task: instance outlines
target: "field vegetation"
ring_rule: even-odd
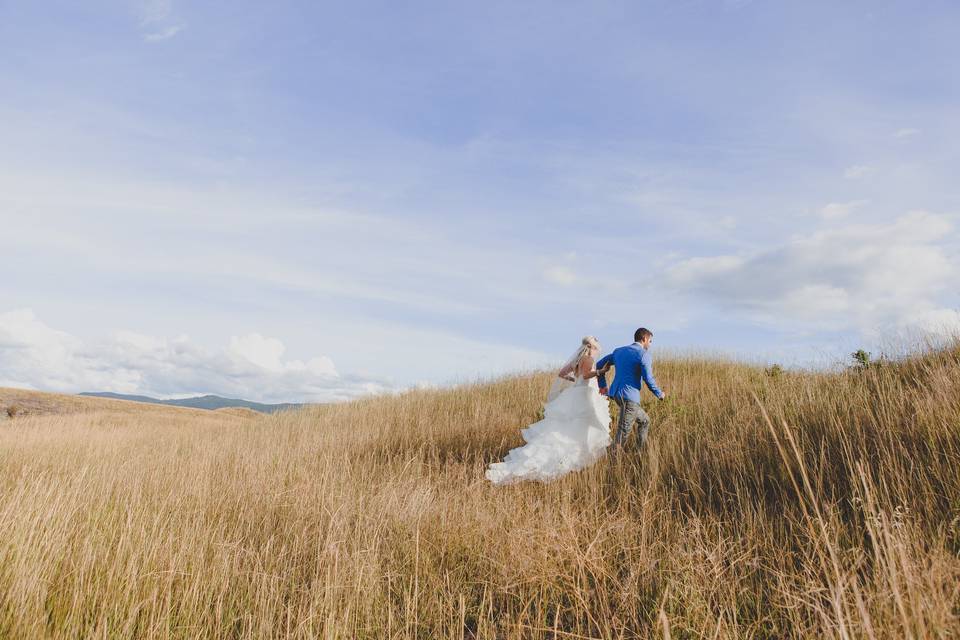
[[[536,374],[452,389],[419,391],[266,416],[169,408],[92,399],[62,401],[58,411],[29,411],[0,422],[0,637],[11,638],[795,638],[948,638],[960,633],[960,348],[831,373],[801,372],[689,357],[658,361],[658,377],[672,398],[647,406],[653,422],[648,447],[551,483],[492,487],[482,478],[486,465],[520,443],[519,428],[537,419],[551,375]]]

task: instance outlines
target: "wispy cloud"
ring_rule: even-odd
[[[848,167],[844,172],[844,178],[854,180],[865,178],[871,176],[876,172],[876,168],[870,165],[858,164]]]
[[[896,131],[893,135],[896,138],[906,138],[915,136],[921,133],[921,129],[911,128],[903,128]]]
[[[152,33],[148,33],[143,36],[144,41],[149,42],[160,42],[171,38],[175,36],[183,29],[183,25],[175,25]]]
[[[869,200],[856,200],[843,203],[830,203],[826,205],[819,210],[819,215],[825,219],[834,219],[847,217],[854,211],[868,204]]]
[[[571,267],[564,265],[554,265],[544,269],[543,274],[544,278],[549,282],[563,286],[570,286],[575,285],[583,280]]]
[[[171,16],[173,9],[172,0],[140,0],[138,6],[141,22],[144,25],[161,22],[167,19]]]
[[[586,255],[582,255],[574,250],[557,259],[543,260],[540,274],[544,281],[562,288],[588,288],[599,294],[622,293],[625,284],[604,277],[596,272],[591,266],[596,267],[595,262]]]
[[[138,7],[140,18],[140,27],[144,30],[143,41],[154,43],[164,41],[172,38],[182,31],[184,25],[175,19],[172,0],[141,0]]]
[[[718,222],[720,227],[731,230],[737,227],[738,221],[736,217],[730,215],[726,215],[721,217]]]

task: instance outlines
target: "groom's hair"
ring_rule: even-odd
[[[640,328],[635,331],[634,337],[634,342],[641,342],[647,338],[648,336],[652,336],[653,334],[651,331],[645,328]]]

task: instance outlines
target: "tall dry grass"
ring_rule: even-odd
[[[493,488],[483,480],[484,467],[520,442],[518,429],[536,419],[551,376],[539,375],[444,391],[421,391],[252,420],[196,412],[93,413],[16,419],[0,424],[0,631],[3,637],[318,638],[900,638],[955,637],[960,631],[960,353],[954,348],[895,364],[836,374],[765,374],[762,369],[730,362],[684,358],[658,363],[658,376],[673,398],[649,407],[653,423],[648,448],[550,483]]]

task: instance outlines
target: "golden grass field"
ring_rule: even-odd
[[[958,637],[960,621],[960,349],[949,349],[860,371],[771,375],[757,367],[719,360],[684,358],[657,361],[658,378],[672,399],[647,406],[653,420],[648,448],[550,483],[492,487],[482,477],[486,465],[520,443],[519,428],[537,419],[551,375],[539,374],[448,390],[417,391],[267,417],[1,390],[0,405],[33,403],[30,412],[0,422],[0,637],[7,638],[877,638]]]

